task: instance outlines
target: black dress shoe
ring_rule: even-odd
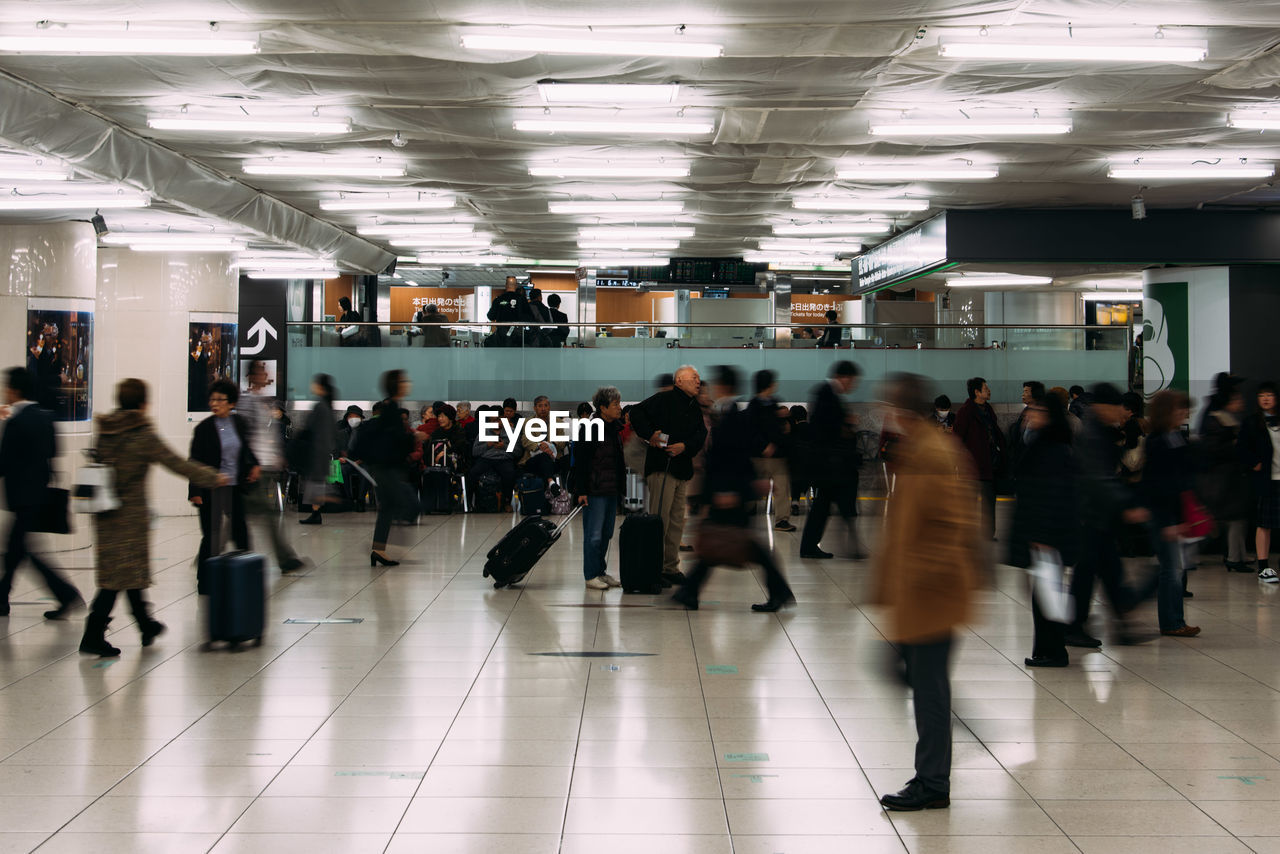
[[[1064,636],[1064,643],[1068,646],[1083,648],[1099,648],[1102,644],[1101,640],[1088,635],[1082,631],[1067,631]]]
[[[928,809],[941,809],[950,807],[949,793],[936,791],[925,786],[917,780],[913,779],[899,793],[883,795],[880,799],[880,803],[886,810],[897,811],[916,811]]]
[[[819,549],[814,549],[812,550],[801,550],[799,556],[803,559],[831,559],[835,556],[832,553],[826,552]]]
[[[1188,590],[1183,590],[1183,598],[1194,598],[1194,593]]]
[[[78,596],[75,599],[62,603],[57,609],[44,612],[43,616],[46,620],[57,621],[62,621],[67,619],[71,611],[84,606],[84,600]]]
[[[699,609],[699,603],[697,597],[680,587],[671,597],[673,601],[684,606],[687,610],[691,610],[695,611]]]
[[[793,594],[788,593],[784,596],[779,598],[771,598],[764,603],[753,604],[751,607],[752,611],[759,612],[775,612],[788,605],[795,603],[795,598]]]
[[[1063,668],[1067,667],[1069,663],[1068,657],[1064,656],[1060,658],[1042,657],[1028,657],[1023,660],[1026,667],[1040,667]]]
[[[303,569],[305,566],[305,562],[297,557],[281,564],[280,568],[282,573],[291,573]]]

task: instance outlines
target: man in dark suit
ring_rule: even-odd
[[[10,613],[8,598],[16,568],[28,557],[59,603],[59,608],[44,613],[46,619],[63,620],[73,608],[83,604],[83,599],[75,587],[42,559],[27,550],[26,536],[35,526],[39,512],[44,504],[52,472],[51,462],[57,451],[53,419],[35,403],[36,379],[26,368],[12,368],[7,372],[6,393],[9,415],[0,442],[0,476],[5,480],[5,498],[13,516],[5,554],[3,576],[0,580],[0,617]]]
[[[829,559],[834,555],[821,549],[820,545],[833,503],[837,504],[842,516],[850,528],[854,560],[866,558],[858,546],[855,525],[859,458],[854,437],[853,420],[840,397],[856,389],[861,371],[853,361],[841,360],[832,366],[828,380],[816,388],[810,415],[810,443],[805,452],[810,481],[815,486],[815,497],[803,530],[800,547],[800,558]]]
[[[190,459],[216,469],[225,476],[231,485],[210,490],[189,485],[189,501],[198,508],[202,537],[197,558],[198,593],[207,593],[203,573],[205,562],[224,544],[226,537],[222,530],[214,531],[212,523],[223,524],[222,515],[230,515],[230,538],[239,550],[249,550],[249,537],[245,509],[245,490],[255,485],[260,475],[259,463],[250,446],[252,432],[250,424],[243,416],[231,412],[239,399],[239,391],[235,384],[226,380],[220,380],[210,385],[208,405],[212,415],[198,424],[194,431],[190,451]]]

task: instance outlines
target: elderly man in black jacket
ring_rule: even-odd
[[[5,499],[13,514],[0,581],[0,617],[11,613],[8,598],[16,568],[28,557],[60,604],[57,609],[45,612],[46,619],[64,620],[71,609],[84,603],[75,587],[42,559],[28,550],[26,535],[36,528],[39,513],[47,498],[46,491],[52,476],[52,460],[57,451],[54,423],[49,413],[33,401],[38,393],[35,375],[24,368],[12,368],[7,372],[6,397],[9,413],[0,442],[0,476],[5,480]]]
[[[693,458],[702,449],[707,437],[706,425],[697,398],[700,382],[698,371],[688,364],[675,371],[673,389],[657,393],[631,409],[631,423],[636,435],[649,444],[645,466],[647,493],[649,497],[649,512],[659,515],[663,524],[664,538],[663,578],[672,584],[684,581],[684,575],[679,570],[679,547],[684,531],[688,485],[694,473]]]
[[[857,491],[860,462],[853,433],[853,416],[848,413],[840,397],[855,390],[861,372],[855,363],[843,359],[832,366],[828,380],[816,388],[810,416],[810,439],[805,452],[811,481],[815,487],[815,497],[803,530],[800,545],[800,558],[831,559],[833,555],[820,549],[820,545],[833,503],[837,504],[850,529],[854,559],[864,559],[856,537]]]

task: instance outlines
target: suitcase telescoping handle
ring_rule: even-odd
[[[563,531],[579,514],[584,507],[576,502],[572,510],[557,526],[554,531],[553,537],[559,537]]]

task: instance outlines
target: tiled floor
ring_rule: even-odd
[[[1188,616],[1205,634],[1075,655],[1068,670],[1026,671],[1031,626],[1022,574],[1001,566],[977,625],[964,634],[955,663],[955,767],[951,810],[886,816],[875,799],[910,778],[914,735],[909,699],[884,670],[890,653],[863,601],[866,564],[798,561],[793,533],[778,542],[800,605],[775,617],[748,611],[763,595],[759,581],[748,573],[721,571],[694,614],[658,598],[583,591],[577,528],[542,561],[523,589],[496,591],[479,574],[485,553],[512,521],[500,516],[435,517],[399,530],[402,566],[371,571],[365,562],[372,518],[338,515],[294,535],[317,566],[297,579],[272,576],[268,638],[261,649],[201,654],[190,558],[196,547],[193,520],[164,520],[156,533],[157,585],[151,593],[170,632],[144,651],[126,615],[117,614],[117,662],[78,656],[80,622],[45,624],[33,574],[20,574],[12,616],[0,625],[0,852],[433,852],[715,854],[1087,852],[1280,852],[1280,592],[1246,575],[1228,575],[1209,558],[1192,577]],[[285,624],[286,618],[360,618],[349,625]],[[87,565],[89,553],[60,555],[65,566]],[[80,568],[74,580],[88,594],[92,573]]]

